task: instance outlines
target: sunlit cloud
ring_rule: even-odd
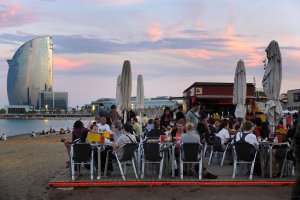
[[[157,41],[162,39],[163,33],[161,29],[161,25],[158,23],[155,23],[151,24],[148,30],[148,35],[150,40],[153,41]]]
[[[84,61],[81,61],[69,60],[65,58],[56,56],[54,57],[53,58],[53,65],[55,70],[63,71],[66,70],[71,70],[71,69],[84,67],[84,65],[88,62]]]
[[[30,23],[36,20],[36,16],[35,18],[31,13],[22,11],[22,9],[21,4],[17,3],[10,5],[0,5],[0,27],[8,27],[21,25],[25,24]]]
[[[201,49],[170,49],[166,50],[161,50],[159,51],[166,54],[175,55],[180,56],[178,55],[184,56],[189,58],[204,59],[211,59],[214,55],[215,54],[214,52]]]

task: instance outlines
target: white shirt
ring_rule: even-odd
[[[111,132],[110,129],[109,125],[108,124],[102,125],[100,124],[102,123],[98,123],[97,125],[100,132],[102,132],[106,131]]]
[[[246,142],[253,145],[257,148],[259,147],[259,144],[255,135],[255,133],[254,135],[252,131],[251,133],[244,132],[245,135],[245,133],[247,134],[245,138],[245,142]],[[239,141],[241,140],[241,132],[238,132],[235,137],[237,138],[234,140]]]
[[[227,129],[223,128],[223,129],[219,131],[216,135],[217,136],[221,138],[221,144],[224,144],[225,140],[226,139],[230,138],[230,137],[229,133]]]

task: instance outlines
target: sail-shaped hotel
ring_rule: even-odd
[[[33,106],[38,109],[44,106],[45,96],[50,97],[52,103],[49,104],[49,107],[61,107],[61,105],[55,105],[56,98],[54,97],[56,96],[60,98],[58,102],[62,103],[63,100],[65,105],[63,107],[67,106],[68,93],[57,93],[53,92],[53,84],[52,57],[53,45],[51,37],[40,37],[31,40],[22,45],[16,52],[11,60],[7,60],[9,67],[7,79],[7,91],[9,103],[11,105],[29,105]],[[51,93],[53,95],[48,95]]]

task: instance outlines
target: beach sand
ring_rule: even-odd
[[[49,135],[38,136],[34,138],[29,135],[25,135],[12,137],[9,137],[7,141],[0,141],[0,200],[19,199],[48,199],[48,190],[49,192],[48,182],[61,170],[66,167],[66,161],[68,160],[68,156],[64,146],[60,139],[63,138],[70,138],[71,134],[60,135],[53,134]]]
[[[0,200],[21,199],[19,200],[70,199],[157,199],[197,199],[199,198],[216,200],[219,199],[228,200],[241,199],[245,200],[262,199],[270,199],[274,200],[289,199],[291,194],[292,186],[254,187],[209,187],[187,186],[139,187],[95,187],[73,188],[66,188],[63,190],[48,187],[48,181],[52,180],[60,170],[66,169],[66,163],[68,156],[64,146],[60,141],[61,138],[71,138],[70,134],[67,135],[52,135],[38,136],[34,139],[28,135],[12,137],[5,141],[0,141]]]

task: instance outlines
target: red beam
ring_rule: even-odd
[[[296,183],[293,181],[116,181],[94,182],[86,182],[82,181],[84,182],[49,182],[48,185],[54,187],[81,187],[102,186],[152,186],[159,185],[157,186],[168,185],[189,185],[210,186],[260,186],[289,185],[293,185]]]

